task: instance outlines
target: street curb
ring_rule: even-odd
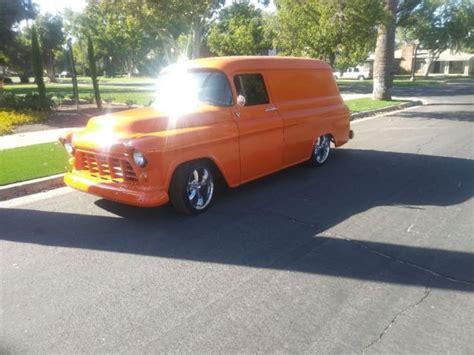
[[[19,197],[36,193],[53,189],[65,186],[64,181],[64,173],[37,179],[16,183],[0,187],[0,201],[3,201]]]
[[[424,105],[422,101],[416,100],[417,101],[412,101],[406,102],[396,105],[382,108],[368,111],[359,112],[357,113],[351,114],[350,119],[352,121],[360,119],[377,115],[382,113],[386,113],[394,111],[397,111],[411,107],[420,105]]]

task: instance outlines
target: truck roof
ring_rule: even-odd
[[[308,69],[331,70],[330,65],[323,61],[305,58],[274,56],[230,56],[226,57],[215,57],[198,59],[189,61],[186,65],[190,68],[212,68],[221,70],[225,72],[229,72],[245,70],[280,69]]]

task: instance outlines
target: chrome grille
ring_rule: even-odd
[[[127,160],[120,158],[113,157],[101,154],[98,154],[90,152],[79,151],[80,162],[79,169],[88,171],[90,175],[107,181],[122,182],[137,182],[138,180],[137,175],[132,166]]]

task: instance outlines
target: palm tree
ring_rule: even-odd
[[[385,0],[385,9],[388,15],[386,21],[379,25],[378,29],[374,64],[373,97],[374,99],[383,100],[391,100],[391,91],[393,80],[394,61],[395,39],[396,17],[398,2],[398,0]]]

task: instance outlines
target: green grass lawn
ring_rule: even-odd
[[[46,143],[4,150],[0,150],[0,186],[17,182],[48,176],[65,172],[67,168],[68,160],[68,155],[60,143]]]
[[[132,103],[142,105],[148,105],[154,96],[155,91],[148,88],[142,88],[122,86],[102,86],[100,89],[102,99],[120,103]],[[61,95],[66,98],[73,95],[72,84],[50,83],[46,84],[47,92],[50,95]],[[5,91],[17,94],[25,94],[35,92],[37,92],[37,88],[35,84],[12,84],[10,85],[4,85]],[[79,84],[79,95],[81,99],[92,98],[94,94],[92,86],[84,84]]]
[[[360,112],[373,110],[386,107],[397,105],[406,101],[398,100],[374,100],[371,98],[361,98],[359,99],[354,99],[345,101],[345,103],[348,107],[351,113],[355,113]]]

